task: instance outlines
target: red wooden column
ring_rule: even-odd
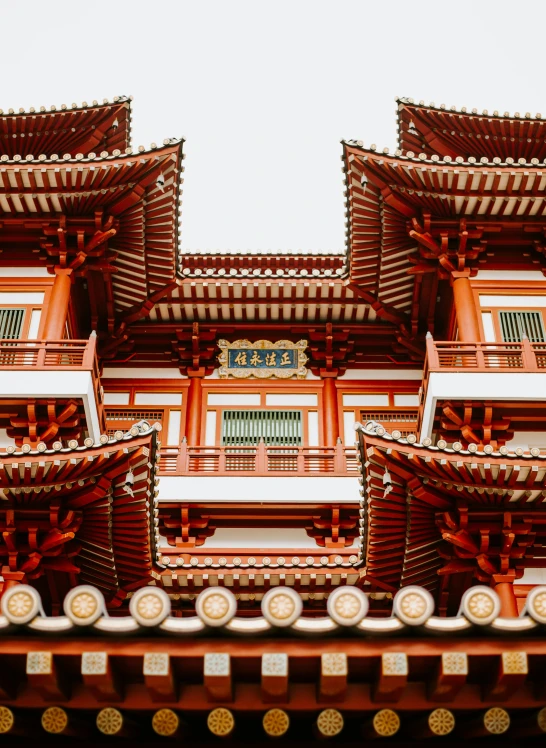
[[[467,342],[479,342],[481,338],[479,320],[474,298],[469,278],[469,274],[467,270],[466,272],[452,272],[452,282],[455,310],[460,341]]]
[[[324,383],[323,390],[323,425],[324,445],[330,447],[335,447],[339,434],[339,421],[337,395],[337,391],[335,382],[338,372],[337,370],[320,370],[320,376]]]
[[[504,617],[518,617],[519,615],[516,596],[513,584],[511,581],[502,581],[492,586],[499,596],[501,603],[500,615]]]
[[[63,268],[55,268],[55,279],[47,307],[45,311],[45,318],[42,335],[42,339],[56,340],[60,340],[64,337],[64,333],[68,312],[70,298],[72,270]]]
[[[201,433],[202,393],[202,380],[206,371],[203,367],[198,369],[188,369],[187,374],[190,380],[190,385],[188,389],[188,401],[186,415],[186,438],[189,446],[195,446],[199,445]]]

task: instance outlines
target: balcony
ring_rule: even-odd
[[[185,441],[178,447],[166,447],[161,449],[160,474],[167,475],[193,475],[226,477],[235,475],[269,477],[293,474],[305,476],[337,476],[358,475],[355,450],[339,444],[335,447],[278,447],[266,446],[262,441],[257,446],[239,447],[214,447],[206,446],[190,447]]]
[[[310,501],[330,503],[348,502],[353,503],[358,500],[358,473],[355,448],[346,448],[340,443],[334,447],[270,447],[261,442],[257,446],[239,447],[189,446],[184,442],[179,446],[162,446],[159,470],[161,478],[161,497],[165,500],[180,500],[197,503],[205,501],[270,502],[303,502]],[[316,477],[328,477],[328,481],[317,481]],[[264,482],[264,478],[276,479]]]
[[[546,401],[546,343],[532,343],[526,338],[520,343],[463,342],[455,341],[434,341],[429,335],[426,342],[426,356],[418,428],[421,440],[432,435],[436,410],[439,403],[458,401],[498,404],[501,409],[506,409],[509,403],[512,421],[517,421],[519,408],[522,413],[525,406]]]
[[[85,429],[96,442],[105,428],[99,372],[96,354],[96,337],[93,333],[88,340],[0,340],[0,420],[7,423],[8,429],[19,431],[21,440],[26,439],[25,428],[35,422],[38,436],[34,440],[44,439],[43,434],[56,432],[52,438],[63,438],[63,428],[74,428],[75,419],[85,419]],[[35,420],[31,421],[26,404],[30,401],[35,401]],[[65,405],[69,402],[73,403],[67,412]],[[56,424],[56,430],[50,428],[52,423]]]

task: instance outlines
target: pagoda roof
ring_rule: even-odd
[[[373,636],[407,637],[415,633],[417,626],[422,638],[437,635],[466,636],[473,631],[519,637],[523,634],[542,634],[546,625],[546,619],[539,600],[535,605],[531,604],[519,618],[507,618],[500,615],[498,597],[493,590],[484,588],[493,604],[494,613],[486,617],[474,616],[471,605],[461,606],[457,615],[446,617],[435,616],[430,604],[422,621],[416,622],[395,600],[391,617],[374,617],[367,614],[367,606],[360,606],[364,594],[356,586],[345,584],[337,588],[338,596],[342,592],[355,600],[350,604],[354,611],[350,621],[344,621],[348,616],[339,613],[332,604],[326,616],[302,615],[291,621],[276,614],[265,598],[260,615],[238,616],[236,596],[225,588],[208,588],[197,596],[196,615],[172,616],[170,597],[161,587],[149,586],[145,589],[155,615],[142,615],[139,604],[131,604],[127,615],[111,617],[105,612],[100,616],[78,615],[77,603],[72,611],[69,603],[65,610],[69,615],[45,616],[40,610],[38,593],[24,584],[17,588],[22,593],[36,599],[36,616],[29,620],[18,622],[18,611],[10,612],[9,602],[3,605],[3,613],[0,617],[0,642],[8,635],[19,635],[23,627],[35,635],[46,632],[50,634],[82,633],[86,636],[107,636],[157,634],[173,637],[174,643],[178,637],[195,639],[194,646],[200,640],[210,648],[211,628],[216,635],[275,636],[284,633],[283,642],[288,644],[310,634],[342,637],[347,646],[351,648],[351,637],[347,638],[347,632],[360,637]],[[199,596],[205,600],[213,594],[219,596],[228,611],[219,622],[218,616],[208,615],[207,606],[199,604]],[[281,584],[270,589],[302,605],[300,593],[292,588]],[[428,602],[429,596],[425,588],[413,585],[412,592]],[[69,598],[72,602],[80,594],[89,594],[89,586],[73,589]],[[95,593],[98,611],[102,608],[99,590]],[[538,593],[546,591],[546,587],[538,587],[532,597],[536,599]],[[476,594],[483,594],[484,586],[475,586]],[[439,639],[439,652],[446,650]],[[181,596],[179,590],[172,595]],[[417,648],[419,638],[414,638]],[[361,639],[357,646],[364,646]],[[141,588],[139,597],[145,593]]]
[[[143,306],[148,312],[154,298],[176,283],[176,267],[179,238],[178,220],[182,163],[182,140],[168,140],[159,149],[154,143],[148,151],[142,148],[136,153],[90,154],[67,158],[41,156],[37,159],[0,156],[0,244],[3,248],[3,260],[11,263],[36,258],[35,249],[41,245],[41,259],[52,268],[58,259],[60,250],[56,242],[59,228],[66,232],[68,247],[68,267],[75,263],[77,273],[80,266],[79,245],[74,242],[79,232],[88,232],[92,244],[98,232],[103,227],[108,240],[105,271],[112,273],[111,292],[113,304],[104,298],[104,305],[111,315],[138,315]],[[90,294],[91,304],[101,305],[99,292]],[[101,310],[96,308],[92,313],[100,316]]]
[[[213,746],[204,729],[206,723],[215,737],[225,737],[237,722],[239,732],[238,744],[259,744],[244,734],[259,735],[261,722],[269,736],[279,737],[280,731],[268,729],[264,714],[274,703],[274,713],[287,716],[292,734],[285,745],[317,745],[311,727],[317,716],[336,717],[335,730],[323,728],[320,732],[330,739],[344,729],[343,738],[333,737],[333,744],[362,745],[362,725],[377,724],[373,737],[393,737],[400,727],[418,743],[421,735],[446,736],[456,725],[463,739],[473,735],[498,735],[509,730],[513,739],[544,735],[543,676],[546,589],[543,585],[527,592],[524,612],[516,618],[500,616],[501,601],[495,591],[481,585],[470,589],[455,616],[436,616],[429,592],[417,586],[399,592],[392,602],[393,614],[381,618],[368,614],[368,597],[356,587],[343,584],[328,595],[328,615],[309,616],[296,589],[287,585],[272,586],[266,594],[255,597],[256,616],[244,616],[237,596],[222,588],[204,589],[180,616],[171,613],[171,602],[181,597],[149,585],[131,595],[128,615],[107,615],[101,593],[88,586],[75,586],[62,602],[63,615],[44,615],[37,592],[22,584],[4,591],[0,621],[0,664],[8,675],[2,712],[2,732],[35,737],[34,725],[41,723],[46,732],[74,736],[81,741],[93,735],[93,723],[104,734],[129,739],[148,735],[173,736],[180,711],[186,727],[202,746]],[[228,720],[228,729],[215,727],[219,716]],[[416,733],[427,721],[431,730]]]
[[[281,277],[277,275],[261,277],[251,276],[245,279],[228,275],[216,277],[199,276],[192,280],[187,279],[180,283],[154,308],[150,318],[162,321],[193,321],[226,323],[233,322],[287,321],[295,323],[310,322],[351,322],[374,321],[376,317],[374,310],[361,303],[356,293],[338,277],[317,278],[313,276],[303,278]],[[169,313],[168,304],[175,305]],[[263,312],[268,307],[266,319]]]
[[[427,106],[422,100],[417,104],[411,98],[401,98],[396,100],[398,105],[398,141],[400,149],[417,152],[436,153],[453,157],[486,157],[491,160],[497,156],[504,161],[509,157],[529,161],[533,158],[543,160],[546,156],[546,120],[540,113],[533,116],[528,111],[524,114],[483,110],[452,107],[432,103]]]
[[[180,254],[179,271],[182,278],[218,278],[226,280],[242,279],[251,281],[258,279],[274,280],[285,279],[290,280],[299,278],[312,281],[319,279],[335,279],[347,277],[346,257],[343,251],[313,250],[238,250],[214,251],[195,249],[183,249]]]
[[[3,570],[4,579],[30,579],[40,586],[45,574],[54,572],[60,590],[76,578],[100,588],[109,602],[115,597],[120,605],[127,590],[146,582],[151,576],[155,540],[150,508],[154,503],[154,477],[156,469],[156,432],[159,427],[144,424],[132,428],[128,433],[118,432],[112,437],[103,435],[96,445],[89,437],[81,446],[74,439],[67,448],[57,441],[50,450],[41,442],[35,450],[24,444],[20,450],[12,447],[0,453],[0,488],[5,496],[0,511],[0,525],[7,531],[14,527],[23,538],[29,522],[36,527],[36,548],[43,557],[30,553],[28,544],[17,541],[7,543],[0,555],[6,556],[8,547],[10,558]],[[132,484],[127,482],[126,477],[131,472],[133,476]]]
[[[429,215],[458,238],[462,220],[477,232],[486,231],[498,232],[501,226],[522,233],[523,226],[529,242],[542,236],[546,206],[546,167],[534,158],[529,162],[514,164],[512,158],[507,160],[482,158],[479,163],[472,156],[467,160],[445,156],[405,153],[399,150],[392,154],[386,149],[380,154],[374,148],[366,149],[360,141],[345,141],[343,158],[345,163],[347,212],[347,248],[350,265],[349,277],[352,283],[369,294],[376,294],[380,302],[401,311],[409,311],[414,297],[415,276],[407,273],[416,263],[419,243],[410,234],[412,220],[422,221],[424,215]]]
[[[60,108],[53,106],[48,110],[43,106],[36,108],[0,111],[0,155],[11,157],[18,155],[24,158],[30,154],[65,155],[87,154],[96,150],[124,150],[130,146],[131,109],[130,98],[123,96],[116,96],[110,101],[106,98],[101,105],[96,100],[90,105],[84,101],[81,106],[74,103],[69,107],[63,104]]]
[[[362,532],[362,555],[367,565],[367,579],[376,581],[381,589],[394,589],[411,584],[420,584],[434,592],[439,591],[442,573],[449,573],[444,547],[438,516],[443,514],[447,517],[460,508],[483,514],[486,522],[499,519],[502,527],[504,513],[511,512],[523,517],[531,524],[535,518],[541,526],[546,516],[546,453],[534,447],[527,454],[520,448],[512,452],[503,446],[497,451],[487,444],[481,452],[474,444],[466,451],[458,441],[449,446],[441,439],[435,447],[427,437],[420,445],[413,434],[403,439],[399,431],[387,432],[382,426],[372,423],[357,426],[362,474],[362,509],[365,514],[365,526]],[[534,532],[525,550],[514,559],[514,568],[522,573],[525,567],[544,567],[542,531],[533,526]],[[472,558],[472,541],[465,535],[464,544]],[[453,536],[458,535],[453,524]]]

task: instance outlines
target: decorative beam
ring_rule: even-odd
[[[516,690],[522,686],[529,672],[527,654],[521,650],[514,652],[503,652],[499,660],[498,667],[493,682],[488,685],[485,689],[484,695],[488,700],[495,701],[503,701],[510,697]]]
[[[43,699],[47,701],[64,701],[68,699],[69,695],[67,686],[58,669],[53,653],[48,651],[36,651],[27,653],[26,664],[26,673],[29,684],[40,693]]]
[[[400,698],[406,685],[409,671],[407,655],[402,652],[390,652],[381,654],[380,668],[375,689],[373,695],[373,701],[397,702]]]
[[[82,678],[84,683],[99,702],[106,701],[121,701],[123,697],[123,691],[122,684],[113,667],[111,660],[106,652],[83,652],[81,659],[81,670]]]
[[[289,661],[287,653],[267,653],[262,655],[261,662],[261,684],[262,698],[265,703],[269,703],[284,702],[288,701],[289,669]]]
[[[231,664],[230,655],[226,653],[206,653],[204,657],[204,685],[208,700],[212,702],[228,702],[233,700],[233,694],[231,672]]]
[[[460,652],[448,652],[442,653],[438,667],[433,678],[429,684],[428,694],[430,701],[441,702],[447,702],[451,701],[465,684],[468,674],[468,657],[466,653]]]
[[[347,657],[345,653],[323,653],[321,656],[321,672],[318,693],[318,702],[329,701],[343,701],[347,688],[348,666]]]
[[[151,698],[152,702],[171,702],[176,701],[178,697],[177,690],[169,654],[167,653],[151,652],[145,654],[143,660],[143,673],[146,687]]]

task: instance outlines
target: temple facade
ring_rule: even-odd
[[[397,101],[398,143],[394,151],[343,140],[347,246],[344,252],[203,252],[180,249],[183,139],[135,148],[131,145],[131,99],[117,97],[100,103],[0,112],[0,623],[0,737],[158,742],[170,737],[189,743],[258,745],[274,737],[291,746],[329,739],[333,746],[389,736],[395,745],[434,737],[481,742],[481,738],[543,740],[546,732],[546,694],[540,669],[546,658],[546,359],[546,118]]]

